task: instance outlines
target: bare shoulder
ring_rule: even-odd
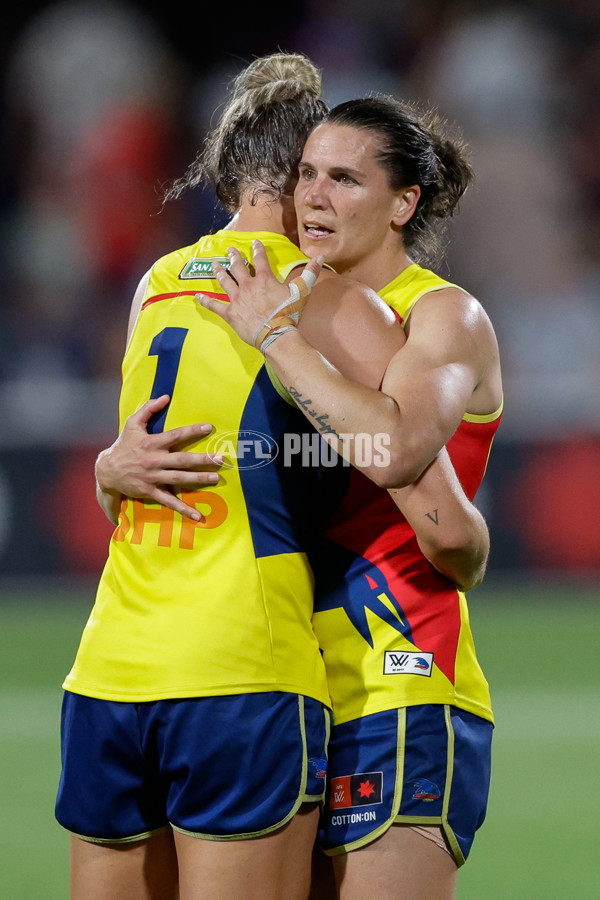
[[[326,271],[320,277],[311,294],[300,320],[300,332],[305,339],[346,375],[367,384],[379,385],[387,364],[405,341],[404,332],[394,313],[376,292],[360,283]]]
[[[313,290],[303,315],[332,319],[336,317],[350,318],[357,323],[371,324],[374,328],[395,326],[397,318],[388,305],[375,291],[361,283],[324,269]]]
[[[412,345],[418,350],[425,347],[431,364],[441,365],[457,363],[470,369],[473,375],[473,393],[468,408],[468,412],[486,414],[497,410],[502,402],[502,385],[499,347],[492,323],[482,304],[471,294],[456,288],[445,288],[440,290],[427,293],[417,302],[406,324],[407,348]]]
[[[489,348],[496,345],[496,338],[492,323],[480,301],[470,294],[457,288],[450,287],[429,292],[422,296],[415,305],[405,325],[407,337],[429,336],[433,332],[439,340],[464,341],[476,340]]]

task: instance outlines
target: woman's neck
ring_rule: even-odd
[[[233,230],[243,232],[268,232],[280,234],[288,234],[284,225],[284,212],[279,203],[275,201],[259,202],[255,205],[243,204],[230,221],[225,227],[226,230]]]
[[[338,273],[367,285],[377,292],[392,281],[405,269],[413,263],[412,259],[407,255],[403,248],[397,248],[392,252],[379,252],[358,260],[353,264],[346,266],[338,266],[333,262],[334,267]]]

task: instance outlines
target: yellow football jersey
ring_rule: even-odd
[[[124,500],[94,604],[72,670],[63,684],[68,690],[97,698],[130,701],[279,690],[307,695],[329,704],[323,660],[312,627],[313,574],[307,555],[325,511],[319,508],[319,467],[292,465],[281,451],[287,434],[313,432],[302,413],[283,399],[272,384],[261,353],[243,342],[221,318],[201,306],[193,297],[199,291],[228,301],[212,274],[211,260],[226,262],[227,247],[235,246],[251,260],[251,241],[260,238],[280,279],[306,260],[287,238],[269,233],[245,233],[223,230],[162,258],[153,266],[145,299],[124,358],[120,424],[147,399],[169,393],[171,400],[166,412],[151,423],[153,432],[202,421],[213,423],[213,433],[187,448],[226,456],[218,485],[180,494],[203,514],[197,523],[156,503]]]
[[[450,704],[493,721],[489,687],[476,656],[465,595],[435,570],[422,554],[413,531],[385,490],[378,488],[360,472],[353,469],[349,488],[342,504],[330,520],[313,565],[316,577],[314,627],[324,655],[335,723],[340,723],[384,710],[420,704]],[[448,450],[466,495],[472,500],[483,478],[493,438],[498,427],[502,409],[487,416],[466,415],[448,444]],[[396,312],[401,322],[406,320],[419,298],[430,291],[455,286],[415,264],[410,266],[379,293]]]

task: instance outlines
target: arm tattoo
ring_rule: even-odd
[[[438,511],[437,507],[432,513],[430,512],[426,513],[426,517],[430,519],[436,526],[439,525]]]
[[[318,430],[323,434],[330,434],[341,440],[340,436],[332,426],[328,422],[329,417],[327,413],[318,415],[318,411],[311,408],[312,400],[303,398],[302,393],[292,386],[288,386],[288,391],[298,406],[307,412],[310,417],[314,419]]]

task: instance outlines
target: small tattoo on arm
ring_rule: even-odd
[[[432,512],[426,513],[426,517],[430,519],[436,526],[439,524],[438,513],[438,508],[437,508]]]
[[[326,413],[318,415],[318,411],[311,408],[312,400],[303,398],[302,394],[292,386],[288,386],[288,391],[299,407],[305,410],[310,417],[314,419],[319,431],[323,434],[330,434],[341,440],[340,436],[332,426],[328,422],[329,417]]]

